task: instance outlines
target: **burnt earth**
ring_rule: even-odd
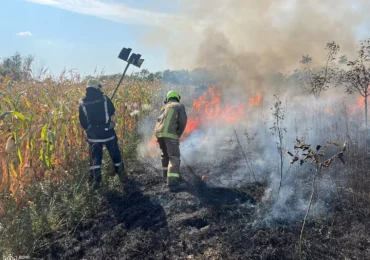
[[[102,201],[98,206],[100,213],[92,219],[88,219],[79,225],[74,232],[67,235],[53,234],[49,239],[51,247],[39,250],[36,256],[45,259],[299,259],[298,243],[301,226],[301,220],[293,222],[265,223],[257,209],[261,203],[259,199],[263,185],[257,183],[237,190],[218,187],[208,187],[195,172],[189,169],[184,173],[187,189],[177,193],[169,193],[159,173],[143,166],[131,174],[124,193],[108,189],[101,191]],[[370,218],[365,206],[360,200],[355,208],[350,198],[342,195],[332,204],[332,212],[324,217],[308,220],[304,234],[302,259],[370,259]]]

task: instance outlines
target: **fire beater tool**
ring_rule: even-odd
[[[131,48],[123,48],[120,53],[119,52],[118,58],[127,62],[127,63],[126,67],[123,73],[111,98],[112,99],[113,99],[119,87],[123,80],[125,75],[128,68],[131,64],[139,68],[140,68],[142,64],[144,61],[144,59],[141,59],[141,54],[137,54],[133,53],[130,55],[130,54],[132,50]]]

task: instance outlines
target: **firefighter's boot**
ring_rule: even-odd
[[[170,192],[177,192],[184,191],[186,189],[186,185],[183,181],[182,179],[174,177],[168,177],[167,180],[167,185],[169,189]]]
[[[99,168],[95,169],[90,170],[89,180],[89,184],[92,188],[96,190],[100,188],[101,186],[102,180],[101,169]]]
[[[168,170],[163,168],[162,171],[164,180],[168,179],[167,178],[167,176]]]

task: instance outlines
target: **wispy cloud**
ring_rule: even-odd
[[[25,37],[29,36],[28,37],[32,36],[32,33],[28,31],[23,31],[25,32],[20,32],[16,34],[19,36],[27,36]]]
[[[25,0],[31,2],[38,4],[47,5],[82,14],[90,15],[109,20],[122,23],[131,24],[159,25],[165,22],[169,18],[173,17],[169,14],[159,12],[155,12],[147,10],[134,8],[128,6],[122,3],[115,3],[109,2],[102,0]]]

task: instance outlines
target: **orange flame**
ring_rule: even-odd
[[[208,126],[212,124],[220,125],[229,124],[236,124],[247,117],[247,113],[252,107],[260,105],[262,100],[262,95],[260,92],[254,96],[249,97],[248,102],[235,102],[232,104],[222,104],[222,95],[219,89],[215,87],[211,87],[205,92],[201,96],[193,101],[192,109],[188,115],[187,124],[182,138],[185,138],[198,129],[204,126]],[[159,147],[154,135],[153,138],[148,142],[147,149],[150,157],[157,157],[157,152]],[[207,137],[203,140],[206,141]]]
[[[197,129],[204,125],[208,125],[213,123],[222,124],[234,124],[242,119],[247,116],[246,111],[252,106],[257,106],[261,103],[262,99],[262,95],[260,93],[255,96],[249,97],[249,104],[239,102],[232,104],[223,105],[221,101],[221,94],[219,90],[215,87],[210,87],[207,92],[203,93],[200,97],[194,100],[192,110],[190,113],[185,131],[184,136],[187,136]]]
[[[253,106],[257,106],[261,103],[262,99],[262,95],[259,93],[255,96],[253,96],[249,98],[249,104]]]
[[[365,98],[361,96],[359,97],[358,97],[354,103],[351,103],[345,106],[346,108],[346,113],[348,113],[348,115],[355,115],[362,111],[365,106]],[[336,113],[335,114],[336,109],[332,107],[326,107],[324,111],[329,115],[335,115]]]

